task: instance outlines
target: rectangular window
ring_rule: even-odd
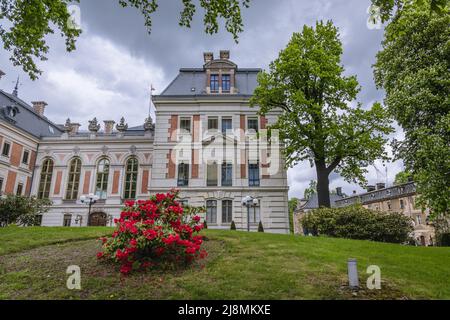
[[[231,88],[230,80],[230,76],[229,74],[225,74],[223,75],[222,76],[222,92],[230,92],[230,86]]]
[[[66,227],[70,227],[71,225],[72,215],[70,214],[65,214],[64,217],[63,222],[63,226]]]
[[[208,120],[208,130],[218,130],[218,118],[216,117],[209,117]]]
[[[217,93],[219,90],[219,75],[217,74],[211,74],[210,77],[210,91],[213,93]]]
[[[256,118],[249,118],[247,124],[247,130],[249,131],[253,131],[258,132],[258,119]]]
[[[29,151],[25,150],[23,154],[22,161],[22,163],[27,165],[29,160]]]
[[[11,148],[10,143],[6,142],[3,145],[2,154],[3,156],[8,157],[9,157],[10,148],[10,146]]]
[[[400,203],[400,208],[403,209],[404,209],[404,202],[401,198]]]
[[[259,223],[260,219],[260,207],[258,206],[254,206],[256,207],[250,207],[249,216],[249,222],[252,223]]]
[[[177,186],[188,186],[189,182],[189,164],[182,163],[178,165],[178,177]]]
[[[207,164],[207,186],[217,186],[218,184],[218,173],[217,164],[215,163],[211,163]]]
[[[257,163],[255,164],[249,164],[249,186],[258,186],[260,185],[259,170],[259,164]]]
[[[23,189],[23,184],[21,183],[20,182],[17,186],[16,195],[22,195]]]
[[[422,224],[422,219],[420,214],[419,214],[415,217],[417,217],[417,222],[419,225]]]
[[[206,215],[206,222],[209,223],[217,223],[217,201],[215,200],[207,200],[206,210],[207,208]]]
[[[222,118],[222,133],[225,134],[227,133],[227,130],[232,130],[232,119],[230,118]]]
[[[181,133],[190,133],[191,131],[191,119],[189,118],[181,118],[180,121],[180,127]]]
[[[222,223],[231,223],[232,219],[232,200],[223,200],[222,203]]]
[[[224,163],[222,164],[221,181],[221,185],[224,186],[232,186],[232,180],[233,176],[232,173],[232,169],[233,167],[231,163]]]

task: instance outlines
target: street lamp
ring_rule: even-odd
[[[80,197],[80,201],[84,204],[86,204],[89,206],[88,217],[88,224],[89,226],[91,210],[92,205],[96,203],[99,199],[99,197],[98,196],[93,194],[94,193],[91,193],[87,195],[83,195]]]
[[[242,205],[247,207],[247,231],[250,231],[250,207],[253,207],[255,211],[257,209],[255,208],[259,205],[259,201],[258,199],[251,196],[246,196],[241,200]]]

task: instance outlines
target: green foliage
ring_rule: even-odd
[[[34,80],[43,72],[37,68],[36,60],[46,61],[49,50],[46,39],[49,34],[54,34],[56,29],[65,40],[66,48],[69,52],[75,50],[75,41],[82,32],[73,22],[67,7],[70,3],[77,3],[81,0],[0,0],[0,39],[2,40],[4,49],[11,52],[10,60],[17,66],[21,66],[26,73]],[[225,28],[233,37],[237,43],[239,33],[243,32],[243,23],[241,13],[241,7],[248,8],[251,0],[218,0],[212,1],[200,0],[198,4],[192,0],[182,0],[184,8],[180,14],[179,26],[190,28],[197,6],[205,11],[203,21],[206,33],[213,34],[219,32],[219,19],[225,19]],[[144,23],[150,34],[152,26],[152,14],[158,10],[158,0],[117,0],[122,7],[133,7],[140,11],[144,18]]]
[[[406,171],[402,171],[398,173],[397,173],[395,177],[394,184],[397,185],[406,183],[412,179],[412,175],[410,172]]]
[[[421,7],[426,3],[430,4],[428,12],[437,14],[441,15],[448,14],[448,0],[412,0],[372,0],[372,4],[376,6],[380,9],[380,17],[383,23],[389,20],[393,17],[398,18],[405,9],[411,6],[414,8]]]
[[[263,71],[258,76],[258,85],[251,100],[251,105],[260,107],[260,114],[264,115],[275,109],[283,111],[276,124],[269,129],[278,129],[285,146],[284,151],[287,165],[292,166],[303,160],[309,160],[316,165],[318,185],[319,205],[329,205],[328,177],[331,172],[336,171],[348,181],[365,184],[366,167],[379,158],[388,158],[384,148],[386,140],[385,135],[393,131],[387,113],[379,103],[375,103],[371,108],[365,109],[354,101],[360,89],[356,76],[344,76],[344,68],[341,64],[342,45],[339,39],[338,29],[330,21],[326,22],[317,22],[315,27],[304,26],[302,32],[294,33],[286,48],[280,52],[279,57],[270,64],[269,72]],[[322,203],[322,192],[326,193],[328,203]]]
[[[438,241],[438,245],[443,246],[450,246],[450,233],[445,233],[440,235]]]
[[[234,230],[235,231],[236,230],[236,226],[234,220],[232,220],[230,228],[230,230]]]
[[[310,233],[317,235],[326,235],[331,237],[355,239],[397,243],[404,243],[408,241],[413,230],[411,219],[399,213],[385,213],[366,209],[358,205],[341,208],[324,208],[316,209],[306,214],[301,220],[302,226]]]
[[[38,199],[35,197],[28,197],[16,195],[5,195],[0,198],[0,227],[4,227],[10,224],[16,224],[24,226],[32,226],[37,225],[41,214],[47,212],[52,202],[47,199]]]
[[[208,228],[207,223],[206,219],[205,221],[204,219],[203,228],[203,229],[207,229]]]
[[[290,233],[294,233],[294,223],[293,219],[294,215],[294,212],[297,207],[299,199],[295,197],[292,197],[288,202],[289,215]]]
[[[405,132],[405,140],[393,142],[395,157],[403,159],[407,171],[412,172],[420,196],[418,202],[424,207],[429,207],[433,218],[440,214],[448,214],[450,206],[450,126],[450,61],[450,15],[429,14],[429,10],[411,10],[403,10],[401,16],[387,26],[382,50],[377,54],[377,60],[375,66],[375,78],[377,86],[384,89],[386,93],[385,103],[389,111]]]
[[[260,220],[258,227],[258,232],[264,232],[264,230],[262,222]]]

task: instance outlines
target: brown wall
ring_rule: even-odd
[[[83,194],[89,194],[90,185],[91,171],[86,171],[85,174],[84,179],[83,190]]]
[[[11,152],[10,161],[11,165],[16,166],[16,167],[20,166],[23,148],[23,146],[14,142],[13,141]]]
[[[14,194],[15,192],[15,190],[14,190],[17,174],[16,172],[10,171],[8,173],[5,189],[5,193],[8,194]]]
[[[143,170],[142,180],[141,191],[143,193],[148,193],[148,188],[149,174],[149,170]]]
[[[59,195],[61,191],[62,174],[62,171],[57,171],[56,176],[56,181],[55,185],[54,192],[55,195]]]
[[[117,194],[119,191],[119,187],[120,171],[116,170],[113,174],[113,179],[112,194]]]
[[[176,132],[178,124],[178,116],[176,115],[172,115],[170,120],[169,121],[170,126],[169,129],[168,136],[169,134],[168,141],[174,142],[175,140],[176,142]]]

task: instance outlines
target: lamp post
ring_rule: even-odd
[[[259,205],[259,201],[258,199],[251,196],[246,196],[241,200],[242,205],[247,207],[247,231],[250,231],[250,207],[253,207],[255,211],[256,210],[255,208]]]
[[[98,196],[93,194],[94,193],[91,193],[87,195],[83,195],[80,197],[80,201],[84,204],[86,204],[89,206],[88,217],[88,226],[90,222],[91,206],[94,204],[98,201],[99,197]]]

